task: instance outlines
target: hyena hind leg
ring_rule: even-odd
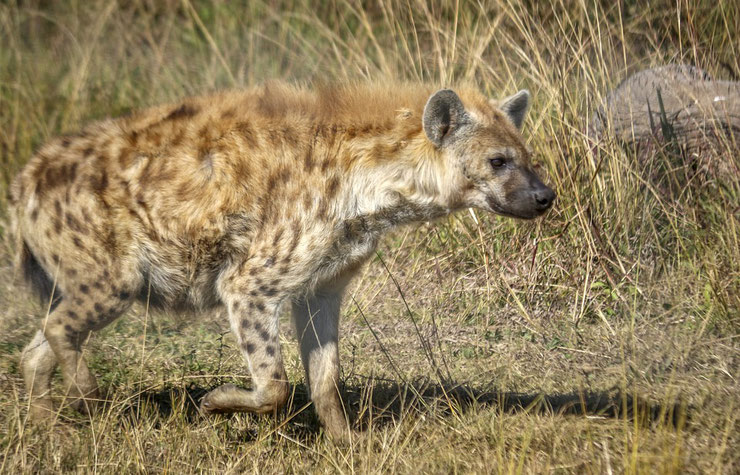
[[[62,371],[66,396],[70,399],[70,405],[83,414],[92,413],[99,400],[97,381],[90,371],[85,358],[82,353],[82,346],[91,331],[103,328],[130,307],[132,302],[131,293],[123,291],[110,296],[101,292],[95,295],[85,294],[81,297],[72,295],[63,301],[49,316],[44,331],[44,335],[55,355]],[[86,284],[82,284],[83,288],[91,288]]]
[[[55,355],[44,335],[43,331],[39,329],[31,342],[25,348],[21,356],[21,369],[30,405],[30,419],[39,421],[51,418],[56,413],[51,397],[51,384],[53,373],[57,364]]]

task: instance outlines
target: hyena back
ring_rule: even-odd
[[[203,412],[271,412],[285,404],[289,391],[278,338],[278,317],[281,304],[290,301],[312,400],[326,431],[333,436],[347,436],[347,424],[338,392],[338,319],[343,288],[375,248],[382,234],[400,225],[434,219],[468,206],[520,218],[534,218],[548,209],[556,196],[530,168],[529,154],[519,132],[530,101],[526,90],[497,103],[470,88],[434,90],[420,85],[334,85],[312,90],[279,84],[270,84],[243,91],[188,99],[180,104],[155,107],[125,118],[95,123],[78,133],[54,139],[39,150],[14,181],[11,192],[19,265],[51,310],[41,329],[23,352],[22,368],[34,419],[47,417],[54,411],[50,395],[52,371],[60,364],[68,397],[79,410],[91,411],[97,398],[97,384],[80,351],[90,332],[102,328],[128,309],[137,298],[166,309],[224,307],[252,377],[252,390],[225,385],[207,394],[200,404]]]

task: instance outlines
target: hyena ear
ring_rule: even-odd
[[[462,103],[458,95],[450,89],[443,89],[438,91],[429,98],[424,109],[423,118],[423,127],[426,134],[429,139],[435,146],[440,147],[448,143],[458,130],[462,126],[466,124],[468,120],[468,116]]]
[[[521,129],[523,123],[530,104],[530,94],[528,90],[524,89],[505,99],[499,104],[499,109],[507,115],[507,116],[518,129]]]

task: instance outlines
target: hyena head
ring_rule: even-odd
[[[463,206],[474,207],[503,215],[527,219],[535,218],[550,208],[556,197],[554,191],[543,183],[530,165],[530,154],[520,134],[520,129],[529,106],[529,91],[523,90],[496,105],[491,101],[483,106],[468,110],[455,92],[444,88],[431,96],[424,109],[423,126],[427,136],[448,163],[454,163],[455,172],[464,184],[461,200]]]

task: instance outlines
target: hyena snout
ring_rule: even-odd
[[[540,216],[550,209],[556,199],[556,194],[551,188],[540,181],[536,175],[530,174],[524,185],[519,185],[505,195],[503,203],[497,202],[495,196],[489,197],[489,204],[494,211],[498,213],[523,219],[533,219]]]
[[[556,198],[556,194],[551,188],[541,183],[531,191],[531,197],[534,202],[534,206],[538,211],[543,212],[549,209],[552,205]]]

